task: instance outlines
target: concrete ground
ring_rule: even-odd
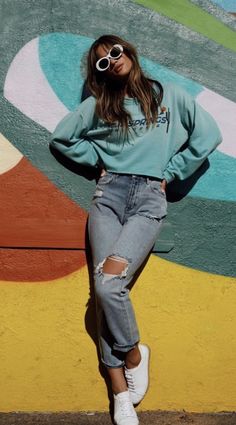
[[[27,425],[112,425],[111,415],[107,413],[88,412],[80,413],[30,413],[22,413],[15,412],[11,413],[0,413],[0,425],[20,425],[18,424]],[[179,424],[188,425],[236,425],[236,412],[228,413],[209,414],[193,413],[180,412],[150,411],[148,412],[143,412],[139,413],[140,425],[181,425]]]

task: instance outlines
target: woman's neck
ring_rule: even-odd
[[[124,92],[124,96],[127,97],[132,98],[133,97],[127,85],[126,86]]]

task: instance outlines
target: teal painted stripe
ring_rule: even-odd
[[[85,55],[94,40],[90,38],[82,36],[64,33],[54,33],[39,37],[39,58],[41,67],[50,85],[58,97],[69,110],[74,110],[80,104],[81,93],[84,79],[81,72],[82,64],[85,65]],[[150,77],[163,81],[174,81],[195,96],[203,90],[202,86],[197,83],[182,76],[155,62],[140,56],[140,61],[141,65]]]
[[[235,189],[236,185],[236,162],[235,158],[229,156],[222,153],[223,152],[215,151],[209,156],[210,167],[205,174],[201,176],[196,185],[191,190],[187,195],[197,198],[203,198],[215,200],[230,201],[236,201],[236,193]]]
[[[93,39],[67,33],[53,33],[39,37],[39,58],[41,67],[50,85],[58,97],[69,110],[74,110],[80,102],[83,83],[83,77],[81,71],[81,65],[83,62],[83,58],[93,41]]]
[[[140,57],[140,63],[142,67],[148,76],[161,82],[172,82],[177,84],[187,91],[193,96],[196,97],[204,88],[200,84],[181,75],[149,59],[144,57]]]
[[[40,63],[43,71],[50,85],[59,98],[69,110],[74,110],[80,104],[81,91],[84,81],[81,73],[82,61],[85,54],[93,41],[93,39],[86,37],[64,33],[55,33],[40,37],[39,48]],[[236,201],[236,192],[232,188],[236,187],[236,182],[235,159],[216,151],[210,156],[210,169],[202,176],[194,187],[189,193],[190,196],[195,197],[232,201]],[[180,85],[193,96],[196,97],[205,87],[145,57],[140,57],[140,63],[144,70],[151,78],[159,80],[161,82],[173,82]]]

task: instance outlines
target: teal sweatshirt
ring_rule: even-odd
[[[51,146],[76,163],[88,166],[100,166],[110,172],[151,176],[163,179],[169,182],[177,178],[182,180],[188,177],[198,169],[207,157],[221,141],[221,134],[214,120],[209,113],[202,108],[190,95],[181,88],[173,84],[163,84],[164,95],[162,102],[162,108],[159,112],[156,123],[147,129],[146,120],[137,101],[132,98],[124,97],[124,103],[125,109],[130,112],[132,119],[129,123],[129,131],[126,137],[124,138],[117,124],[109,126],[95,115],[95,109],[96,100],[92,95],[81,103],[75,112],[68,113],[57,126],[52,135]]]

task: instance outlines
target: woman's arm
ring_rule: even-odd
[[[53,149],[55,149],[65,156],[80,164],[90,166],[96,166],[98,162],[99,158],[88,136],[86,136],[87,132],[93,127],[94,117],[94,102],[90,99],[86,99],[75,112],[72,112],[65,116],[59,123],[53,133],[51,138],[50,145]]]
[[[189,95],[183,89],[178,89],[178,106],[180,109],[182,124],[188,132],[189,138],[184,149],[178,152],[170,159],[164,172],[164,178],[168,183],[176,178],[183,180],[185,179],[195,172],[202,164],[208,156],[222,141],[222,137],[219,129],[216,123],[210,114],[206,111]]]

